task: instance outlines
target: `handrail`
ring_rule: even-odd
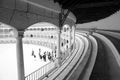
[[[46,75],[49,74],[49,72],[50,72],[57,67],[55,67],[55,63],[51,62],[49,62],[49,63],[41,67],[33,72],[26,76],[25,75],[25,80],[35,80],[39,79],[43,77],[44,77],[48,76]]]
[[[89,42],[89,39],[87,39],[83,39],[83,40],[85,44],[84,48],[83,52],[74,66],[71,70],[70,72],[69,70],[69,74],[66,75],[64,79],[67,80],[74,80],[72,79],[77,80],[79,78],[80,74],[82,74],[83,69],[84,71],[84,67],[85,67],[87,62],[90,55],[91,49],[91,42]],[[86,44],[86,40],[87,40],[87,43]],[[87,44],[88,44],[89,45],[85,45]],[[80,52],[81,54],[81,49]]]
[[[70,55],[66,58],[62,64],[63,65],[59,68],[57,68],[53,70],[49,75],[48,73],[48,77],[43,78],[43,80],[51,80],[51,79],[47,79],[49,78],[53,75],[55,74],[55,75],[60,74],[55,72],[61,72],[61,69],[60,68],[62,68],[62,70],[70,63],[73,58],[76,54],[75,55],[71,54],[71,55]],[[76,52],[78,50],[75,51],[76,47],[76,43],[72,45],[74,45],[74,48],[73,48],[71,53]],[[71,57],[72,55],[73,55],[73,57]],[[52,80],[55,80],[53,78]],[[70,62],[66,62],[69,61],[70,61]],[[63,66],[64,66],[64,67],[63,68]],[[55,77],[56,76],[54,76],[54,77]]]
[[[50,75],[49,74],[50,77],[44,79],[47,80],[55,80],[65,69],[69,69],[67,68],[76,55],[77,54],[71,54],[73,55],[69,58],[68,59],[66,63],[61,66],[58,70]],[[79,49],[79,45],[77,45],[77,50],[76,48],[74,52],[76,53]],[[62,80],[64,79],[60,79],[58,80]],[[70,64],[70,66],[71,66],[71,65]]]

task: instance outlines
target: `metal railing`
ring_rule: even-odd
[[[30,74],[26,76],[25,75],[25,80],[36,80],[41,79],[47,76],[52,70],[56,68],[55,65],[55,63],[51,62],[49,62],[49,63],[43,66]]]

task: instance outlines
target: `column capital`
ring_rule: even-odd
[[[22,37],[23,39],[24,31],[22,31],[18,30],[18,37]]]

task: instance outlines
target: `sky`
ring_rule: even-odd
[[[115,13],[106,18],[100,20],[87,23],[82,24],[78,24],[77,27],[80,28],[94,28],[95,27],[99,29],[105,29],[116,30],[120,30],[120,10]]]

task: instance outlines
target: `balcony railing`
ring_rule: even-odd
[[[50,72],[56,68],[55,63],[51,62],[49,62],[49,63],[38,69],[32,73],[26,76],[25,75],[25,80],[36,80],[41,79],[45,77],[47,77],[47,76]]]

